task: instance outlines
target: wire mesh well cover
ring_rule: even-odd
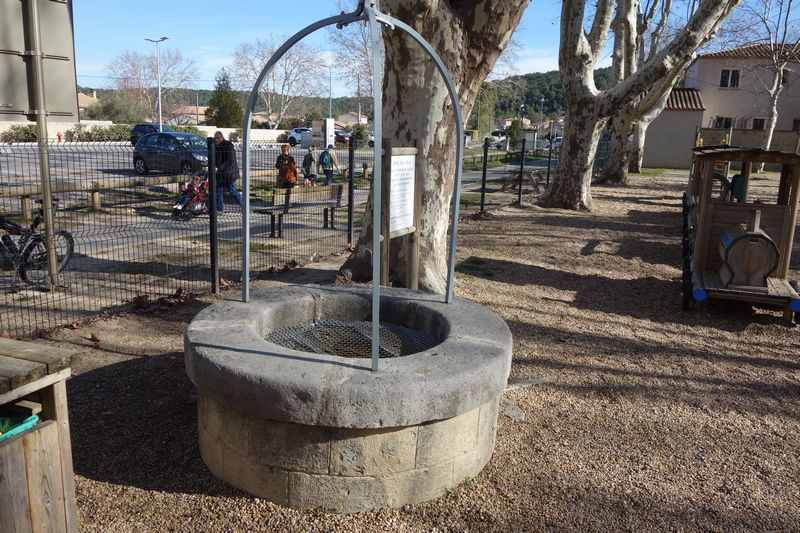
[[[291,349],[315,353],[323,353],[342,357],[365,358],[371,357],[371,343],[372,325],[371,321],[345,321],[324,319],[278,329],[270,332],[266,339],[270,342]],[[380,358],[405,356],[426,350],[437,344],[433,336],[425,332],[390,323],[382,323],[379,329],[380,344],[379,354]]]

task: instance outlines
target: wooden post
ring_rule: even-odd
[[[41,495],[41,498],[31,499],[30,514],[33,531],[69,531],[66,521],[65,504],[65,498],[59,442],[59,429],[56,423],[52,421],[46,421],[36,430],[24,434],[22,441],[25,454],[29,494]]]
[[[381,234],[382,238],[381,247],[381,277],[380,281],[381,285],[388,285],[389,281],[390,234],[390,201],[391,173],[392,141],[384,137],[383,142],[382,175],[381,193]]]
[[[790,188],[792,169],[790,165],[784,163],[781,168],[779,187],[777,198],[777,205],[788,205],[788,195]]]
[[[99,191],[92,191],[90,194],[90,206],[93,211],[100,211],[102,206],[101,201],[101,195]]]
[[[798,202],[800,198],[800,165],[794,164],[790,172],[789,181],[791,184],[791,191],[788,206],[789,208],[786,223],[784,226],[784,237],[782,241],[780,252],[780,263],[778,268],[777,277],[785,279],[788,273],[791,259],[791,253],[796,225],[798,220]]]
[[[30,196],[22,196],[20,199],[21,203],[21,207],[23,219],[25,222],[29,223],[32,221],[33,217],[32,200]]]
[[[78,525],[73,474],[73,462],[65,381],[61,380],[46,388],[41,391],[42,413],[44,418],[55,421],[58,426],[58,435],[63,481],[63,496],[66,512],[66,532],[77,532],[79,529]]]
[[[743,188],[742,203],[746,203],[748,199],[750,180],[752,165],[752,161],[742,161],[741,166],[741,175],[744,182],[743,184]]]
[[[711,228],[711,217],[710,212],[713,208],[710,200],[714,178],[714,159],[701,158],[702,166],[700,171],[703,182],[703,187],[700,193],[698,204],[701,210],[698,225],[699,230],[696,236],[695,247],[692,262],[692,268],[697,274],[701,274],[706,265],[706,251]]]
[[[420,217],[423,189],[423,185],[421,177],[416,174],[417,163],[416,158],[419,154],[418,147],[415,154],[414,215],[413,222],[415,230],[406,237],[406,256],[408,263],[406,270],[407,274],[406,279],[406,287],[413,290],[418,290],[419,284],[419,243]],[[484,154],[488,153],[485,149]],[[415,140],[415,148],[417,144]],[[489,143],[486,143],[487,148]]]

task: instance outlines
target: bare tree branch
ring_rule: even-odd
[[[301,42],[292,47],[277,63],[271,73],[265,80],[260,92],[261,102],[275,127],[285,119],[290,108],[299,98],[322,94],[323,80],[326,76],[326,66],[318,52],[307,44]],[[265,39],[239,45],[234,54],[234,60],[231,70],[234,84],[241,89],[251,89],[264,66],[277,49],[276,37],[270,36]]]

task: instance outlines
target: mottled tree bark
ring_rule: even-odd
[[[562,0],[559,64],[564,85],[567,104],[560,164],[551,186],[542,199],[543,206],[573,209],[591,209],[591,189],[592,167],[586,160],[586,155],[595,153],[599,129],[603,122],[613,116],[626,113],[634,104],[648,110],[654,108],[671,88],[677,77],[690,63],[697,48],[706,42],[740,0],[702,0],[682,31],[677,34],[667,46],[652,57],[637,71],[606,91],[600,93],[594,84],[593,70],[600,52],[590,44],[591,40],[583,28],[587,0]],[[599,0],[596,12],[606,12],[602,4],[613,0]],[[582,146],[581,141],[591,141],[592,147]],[[627,24],[618,17],[618,24]]]
[[[611,183],[623,185],[627,184],[630,149],[630,137],[634,123],[635,117],[620,114],[611,118],[607,128],[609,135],[608,158],[600,180],[605,183]]]
[[[634,124],[628,157],[628,172],[635,173],[640,173],[643,165],[644,150],[644,146],[646,139],[647,130],[652,121],[642,118]]]
[[[392,140],[393,146],[416,146],[418,150],[416,173],[417,180],[421,180],[418,236],[419,242],[419,287],[424,290],[440,293],[445,291],[447,256],[447,233],[455,175],[456,143],[455,118],[444,82],[425,52],[400,30],[384,29],[386,48],[383,109],[384,136]],[[382,9],[410,25],[433,45],[450,71],[456,85],[464,118],[469,116],[481,84],[490,72],[518,24],[529,0],[481,0],[470,2],[451,0],[383,0]],[[363,263],[370,262],[371,232],[362,232],[356,250],[341,269],[342,276],[357,281],[366,281],[371,278]],[[394,239],[389,273],[394,285],[401,285],[405,278],[406,258],[402,256],[400,240]]]

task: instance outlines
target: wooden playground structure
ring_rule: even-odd
[[[708,299],[735,300],[782,308],[785,321],[792,323],[800,313],[800,294],[788,279],[795,228],[798,221],[798,199],[800,195],[800,155],[723,145],[695,148],[693,165],[683,203],[683,307],[687,310]],[[767,202],[750,194],[750,180],[753,169],[762,163],[780,166],[780,178],[776,202]]]

